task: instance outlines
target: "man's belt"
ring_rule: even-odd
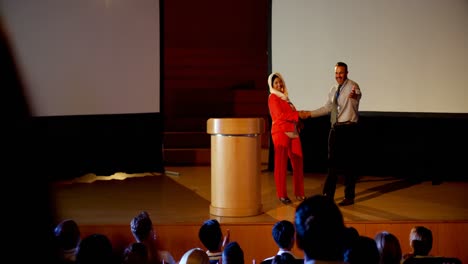
[[[356,125],[357,123],[358,122],[347,121],[345,122],[336,122],[334,125],[334,127],[349,126]]]

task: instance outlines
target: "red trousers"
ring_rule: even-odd
[[[299,137],[293,138],[288,137],[284,132],[280,132],[272,134],[272,138],[274,146],[274,174],[277,196],[279,198],[284,197],[288,197],[287,192],[287,174],[288,158],[290,159],[293,172],[293,191],[295,196],[304,196],[304,184],[303,161],[302,149],[301,142]]]

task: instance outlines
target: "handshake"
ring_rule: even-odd
[[[311,112],[309,111],[302,110],[298,111],[299,118],[302,119],[306,119],[311,117]]]

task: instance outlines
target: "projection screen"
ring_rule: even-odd
[[[271,64],[272,70],[283,74],[292,102],[300,109],[312,109],[322,106],[325,102],[328,91],[334,83],[334,64],[339,61],[347,62],[349,68],[349,78],[355,80],[360,86],[363,94],[360,110],[364,111],[403,112],[468,113],[468,83],[465,78],[468,67],[468,1],[464,0],[352,0],[272,0],[271,35]]]
[[[54,116],[142,113],[160,112],[160,8],[158,0],[140,0],[136,1],[118,0],[83,0],[75,1],[53,0],[30,1],[26,0],[0,0],[1,14],[12,44],[21,74],[26,87],[26,93],[34,116]]]

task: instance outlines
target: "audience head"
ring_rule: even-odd
[[[243,251],[240,246],[236,241],[235,241],[228,243],[224,248],[224,249],[222,253],[222,264],[244,264],[244,255]]]
[[[295,259],[291,254],[285,253],[280,254],[282,255],[277,255],[273,258],[271,263],[274,264],[291,264],[298,263],[298,259]]]
[[[184,253],[184,254],[179,262],[179,264],[208,264],[210,263],[209,258],[207,254],[203,249],[199,248],[193,248]]]
[[[345,243],[345,250],[351,247],[354,243],[359,237],[360,236],[358,230],[353,227],[346,227],[344,231],[345,231],[344,239]]]
[[[400,244],[398,238],[394,235],[385,231],[377,233],[374,239],[376,242],[377,247],[379,251],[380,257],[380,264],[399,264],[402,259],[402,252]]]
[[[108,264],[113,262],[113,251],[111,242],[108,237],[102,234],[93,234],[88,236],[81,240],[77,248],[76,257],[76,264]]]
[[[69,250],[73,249],[77,247],[80,241],[80,235],[81,237],[80,231],[78,225],[74,220],[70,219],[66,219],[61,222],[56,226],[54,230],[55,236],[60,247],[64,250]]]
[[[272,235],[275,241],[279,248],[291,250],[293,248],[295,240],[295,228],[293,223],[289,221],[285,220],[281,220],[281,221],[276,222],[272,229]]]
[[[153,226],[152,221],[149,215],[146,211],[142,211],[136,216],[132,219],[130,225],[132,233],[138,243],[149,239],[154,239],[154,237]]]
[[[9,102],[8,107],[9,112],[8,113],[9,118],[5,121],[18,120],[22,120],[31,116],[31,110],[29,106],[26,91],[26,87],[21,75],[18,65],[19,65],[15,57],[15,47],[7,28],[6,18],[5,20],[0,19],[0,54],[1,68],[2,75],[0,79],[2,82],[2,87],[4,87],[2,95]]]
[[[202,243],[208,250],[213,252],[222,250],[221,249],[222,239],[223,239],[220,224],[216,219],[209,219],[204,222],[200,228],[198,234],[199,238]]]
[[[295,216],[296,234],[296,238],[297,246],[304,251],[306,260],[319,260],[338,261],[343,260],[344,249],[346,242],[344,238],[345,234],[345,227],[343,217],[339,208],[331,199],[321,195],[315,195],[308,198],[299,204],[296,210]]]
[[[344,259],[346,263],[353,264],[379,264],[380,260],[380,257],[375,240],[371,238],[364,236],[359,236],[350,248],[346,251]]]
[[[123,263],[126,264],[144,264],[148,263],[148,251],[146,245],[142,243],[139,242],[135,242],[130,244],[127,248],[125,248],[123,256]]]
[[[431,230],[423,226],[416,226],[411,229],[410,236],[410,245],[413,249],[413,254],[419,256],[428,256],[432,248],[433,240],[433,238]]]

